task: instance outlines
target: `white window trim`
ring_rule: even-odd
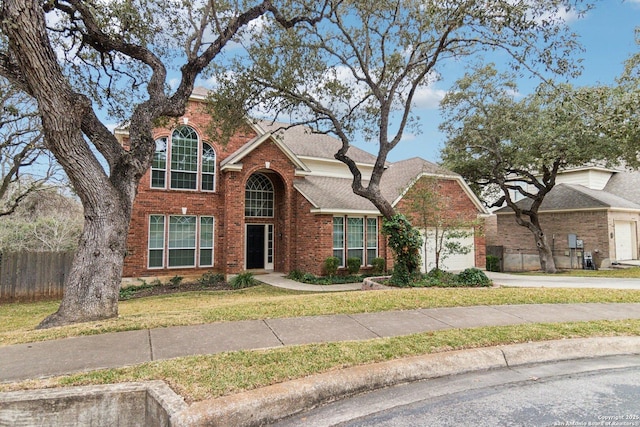
[[[166,256],[167,240],[166,242],[167,235],[167,231],[166,215],[160,214],[151,214],[148,219],[147,250],[147,269],[151,270],[155,270],[164,269],[166,264]],[[163,245],[162,249],[150,248],[151,228],[151,216],[163,217]],[[150,261],[151,259],[150,254],[151,250],[162,250],[162,266],[150,266]]]
[[[216,193],[217,179],[217,169],[218,171],[217,162],[217,153],[214,146],[210,143],[205,141],[201,141],[199,147],[199,154],[198,152],[199,160],[198,164],[199,172],[198,177],[200,182],[198,184],[198,188],[203,192],[212,193]],[[214,172],[212,173],[203,171],[203,163],[204,145],[210,146],[214,153]],[[203,179],[202,179],[205,174],[208,175],[213,175],[213,189],[210,190],[202,188]]]
[[[164,138],[166,146],[165,147],[165,169],[154,169],[152,163],[150,175],[150,180],[149,184],[151,189],[160,190],[166,190],[168,187],[168,180],[169,176],[168,169],[167,165],[170,160],[169,153],[170,140],[170,136],[158,136],[154,141],[154,142],[160,139]],[[164,171],[164,186],[160,187],[153,186],[153,170],[158,171]],[[154,149],[154,157],[156,151]]]
[[[194,268],[197,266],[198,246],[198,216],[194,215],[168,215],[167,228],[167,238],[166,242],[167,248],[167,268],[171,269],[190,268]],[[171,223],[171,218],[185,218],[188,217],[195,218],[195,226],[194,247],[170,247]],[[193,265],[170,266],[170,250],[194,250],[194,261]]]
[[[343,255],[343,264],[339,267],[346,267],[350,249],[359,250],[363,251],[362,263],[361,267],[368,267],[373,266],[369,263],[368,254],[368,250],[375,248],[377,258],[379,255],[379,218],[376,216],[363,216],[337,215],[332,218],[338,218],[342,219],[343,233],[343,237],[342,248],[335,247],[332,242],[332,252],[340,250]],[[363,247],[349,247],[349,219],[362,219],[363,223]],[[376,226],[376,231],[375,246],[369,246],[368,233],[368,220],[375,220]],[[332,221],[332,237],[334,230]]]
[[[347,217],[341,216],[334,216],[332,222],[332,245],[333,247],[332,256],[334,256],[335,251],[342,251],[342,265],[339,267],[344,267],[346,263],[345,250],[345,245],[346,239],[345,232],[346,228],[345,223],[345,218]],[[333,234],[335,231],[335,224],[333,221],[337,218],[342,220],[342,247],[335,247],[333,239]]]
[[[214,259],[215,251],[215,217],[208,215],[204,215],[202,216],[198,216],[197,223],[198,230],[197,231],[197,235],[198,267],[213,267],[215,263]],[[202,218],[211,218],[212,222],[211,226],[212,228],[212,232],[211,247],[203,247],[201,243],[202,234]],[[201,251],[204,250],[211,250],[211,264],[201,264]]]
[[[209,215],[184,215],[162,214],[150,214],[147,223],[148,227],[147,242],[147,270],[178,269],[201,268],[209,268],[215,266],[215,233],[216,221],[215,216]],[[171,217],[196,217],[196,236],[195,248],[187,247],[181,247],[169,248],[170,221]],[[164,218],[163,229],[162,267],[150,267],[150,254],[151,249],[149,246],[151,231],[151,217],[159,216]],[[181,266],[169,266],[169,250],[194,249],[194,264]],[[213,222],[212,224],[213,230],[212,243],[211,247],[201,247],[201,218],[211,218]],[[212,253],[210,265],[205,265],[200,263],[200,254],[202,249],[208,250],[210,249]],[[161,249],[152,249],[156,251]]]

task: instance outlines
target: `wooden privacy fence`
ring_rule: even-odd
[[[70,269],[74,253],[70,252],[21,252],[17,253],[0,253],[0,301],[32,301],[44,299],[53,299],[62,297],[64,281]]]

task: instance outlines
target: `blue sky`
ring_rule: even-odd
[[[587,86],[599,83],[606,84],[614,83],[616,77],[620,75],[623,69],[623,63],[631,54],[640,50],[635,41],[635,28],[640,26],[640,0],[602,0],[597,3],[595,8],[582,18],[571,22],[571,29],[577,34],[585,52],[576,52],[576,58],[583,58],[583,71],[581,76],[571,82],[577,86]],[[407,135],[389,155],[388,160],[395,161],[418,156],[431,161],[439,161],[439,152],[446,138],[437,130],[441,120],[436,103],[432,101],[431,108],[423,108],[416,110],[421,119],[422,127],[422,135]],[[442,76],[443,80],[436,83],[430,91],[434,98],[440,96],[450,88],[455,79]],[[356,144],[361,148],[374,153],[378,147],[365,144]],[[526,93],[521,86],[520,91]]]

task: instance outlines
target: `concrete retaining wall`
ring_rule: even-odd
[[[56,389],[0,393],[0,426],[150,426],[166,427],[171,426],[171,415],[187,407],[182,398],[176,395],[162,380],[142,383],[129,383],[112,385],[75,387]]]

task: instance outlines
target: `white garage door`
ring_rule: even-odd
[[[475,253],[473,232],[473,228],[463,230],[467,236],[451,240],[458,242],[461,246],[469,249],[469,252],[465,254],[444,254],[444,261],[441,254],[440,265],[440,269],[450,271],[458,271],[475,266]],[[427,253],[425,257],[423,243],[421,251],[422,265],[421,270],[423,273],[435,268],[435,230],[430,227],[427,231]],[[421,234],[424,240],[424,230],[421,230]],[[426,269],[425,266],[425,259],[426,257]]]
[[[633,259],[633,230],[634,232],[633,222],[627,221],[615,221],[614,224],[615,236],[616,258],[617,261],[624,260],[629,260]]]

